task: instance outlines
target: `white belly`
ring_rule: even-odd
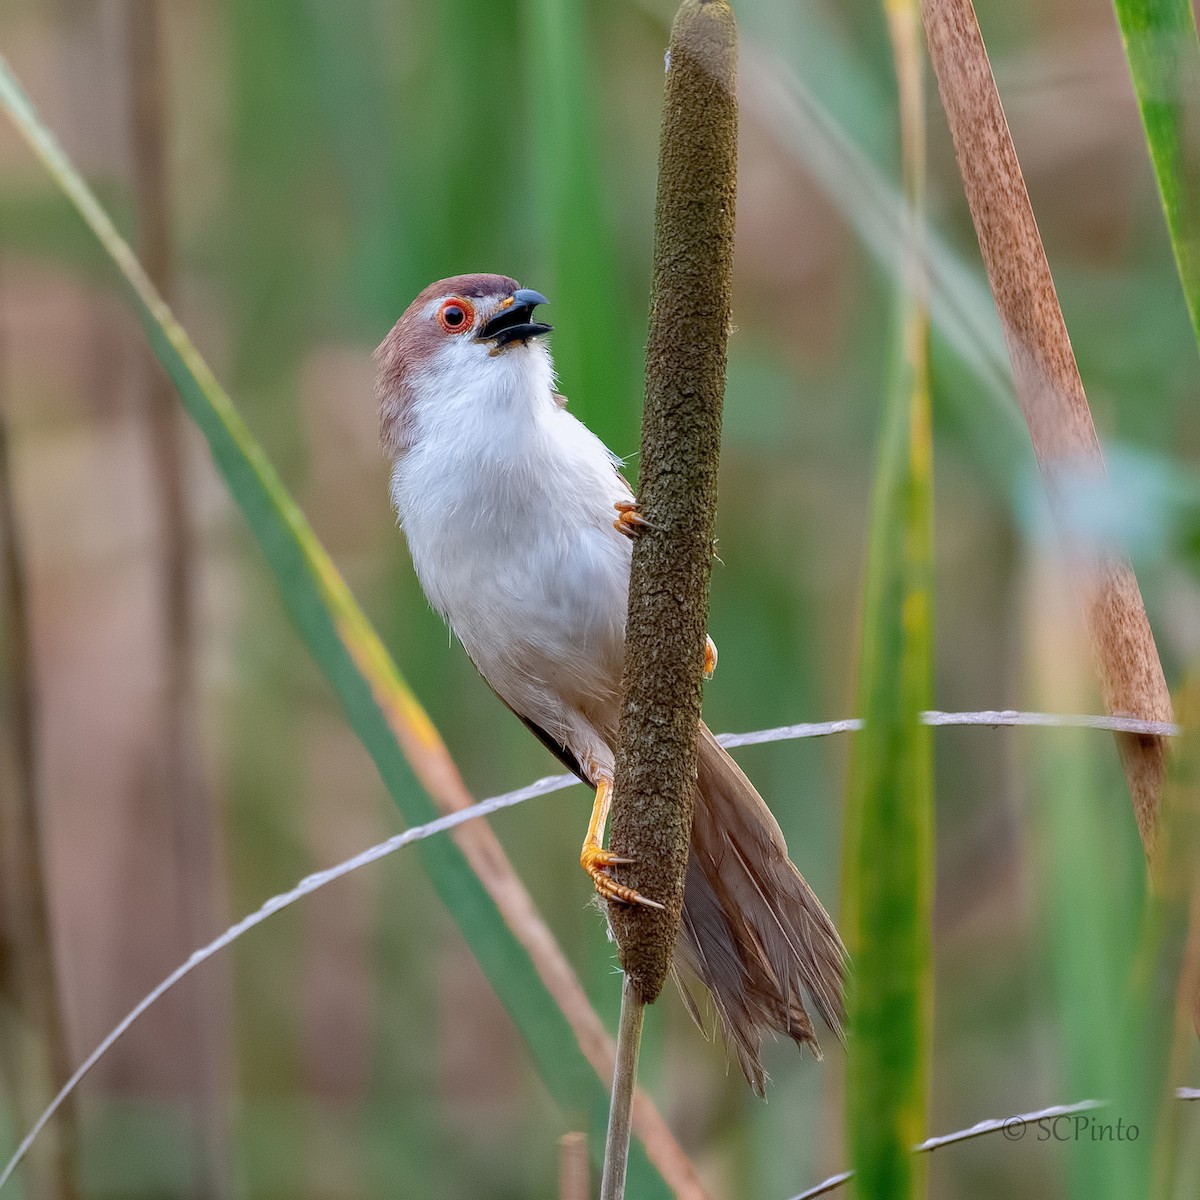
[[[451,447],[419,443],[397,463],[391,488],[419,578],[430,602],[445,616],[480,672],[510,706],[578,753],[580,717],[608,743],[615,737],[628,587],[630,542],[613,528],[615,502],[629,497],[601,443],[565,412],[553,412],[548,430],[537,420],[479,438],[460,428]]]

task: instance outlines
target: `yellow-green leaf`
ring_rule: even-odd
[[[347,588],[341,576],[211,371],[156,291],[131,250],[34,109],[5,62],[0,57],[0,104],[118,269],[154,353],[170,375],[189,414],[204,435],[216,463],[261,548],[297,630],[337,694],[348,719],[369,753],[407,823],[418,825],[438,815],[425,788],[466,795],[440,737]],[[545,986],[533,962],[453,840],[438,837],[421,842],[422,863],[495,990],[527,1042],[545,1084],[565,1111],[590,1123],[593,1147],[602,1147],[608,1104],[607,1091],[585,1058],[565,1016]],[[670,1193],[639,1147],[629,1163],[635,1194],[662,1197]]]
[[[887,392],[871,510],[857,700],[865,728],[855,736],[850,765],[843,849],[843,931],[854,967],[849,1000],[847,1128],[858,1196],[894,1200],[923,1193],[923,1166],[911,1149],[924,1138],[932,1000],[931,919],[933,884],[932,759],[930,732],[919,719],[932,697],[932,447],[927,369],[928,320],[918,226],[924,165],[920,121],[917,15],[913,5],[888,3],[900,82],[909,224],[909,255],[892,371]]]
[[[1178,270],[1196,338],[1200,341],[1200,175],[1200,151],[1195,136],[1196,122],[1200,117],[1200,44],[1191,0],[1113,0]]]

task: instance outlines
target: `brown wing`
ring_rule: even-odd
[[[586,778],[577,759],[571,752],[537,724],[528,718],[516,713],[519,718],[551,753],[584,783],[594,790],[596,785]]]
[[[533,721],[520,713],[492,688],[493,691],[505,706],[519,718],[541,743],[570,771],[595,791],[595,784],[587,779],[577,759],[569,749]]]

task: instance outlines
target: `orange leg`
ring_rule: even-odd
[[[619,515],[614,522],[614,528],[631,539],[635,538],[645,529],[651,527],[642,515],[635,500],[615,502],[614,507]]]
[[[610,867],[632,863],[631,859],[616,856],[602,846],[611,800],[612,780],[602,776],[598,781],[592,814],[580,857],[581,865],[591,878],[598,893],[606,899],[638,904],[661,909],[662,905],[643,896],[634,889],[616,882],[608,872]]]

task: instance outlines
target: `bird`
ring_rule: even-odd
[[[381,445],[391,464],[390,495],[422,589],[494,692],[560,761],[597,793],[580,860],[600,896],[613,903],[658,905],[612,877],[621,861],[604,848],[605,826],[612,795],[632,543],[645,524],[617,456],[566,408],[546,339],[553,327],[534,318],[546,297],[501,274],[463,274],[431,283],[415,297],[375,352]],[[721,1027],[755,1093],[764,1094],[763,1039],[781,1033],[819,1058],[822,1052],[804,998],[842,1041],[847,956],[833,922],[790,858],[778,823],[747,777],[702,722],[698,731],[697,792],[674,974],[692,1017],[705,1028],[693,981],[706,986]],[[709,640],[704,672],[716,665],[716,649]]]

